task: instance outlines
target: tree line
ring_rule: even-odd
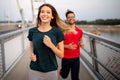
[[[107,20],[101,19],[97,19],[93,21],[81,20],[82,21],[77,20],[76,23],[77,24],[79,24],[88,25],[86,24],[91,25],[120,25],[120,19],[105,19]],[[10,23],[23,22],[21,20],[17,21],[9,21]],[[0,23],[8,23],[8,21],[0,21]],[[33,21],[28,21],[30,23]]]
[[[77,20],[76,23],[76,24],[80,24],[87,25],[87,24],[92,25],[90,24],[95,25],[120,25],[120,19],[109,19],[103,20],[105,19],[96,19],[98,20],[91,21],[81,20],[82,21]]]

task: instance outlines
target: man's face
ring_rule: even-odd
[[[70,25],[76,24],[74,23],[76,22],[75,15],[73,13],[69,13],[67,16],[67,18],[66,22]]]

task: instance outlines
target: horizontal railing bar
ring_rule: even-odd
[[[100,36],[87,32],[84,31],[84,35],[88,35],[88,36],[93,38],[104,42],[114,46],[118,48],[120,48],[120,43],[110,40],[101,36]]]
[[[93,67],[85,57],[81,54],[81,58],[92,71],[95,75],[96,74],[97,77],[101,80],[105,80],[102,75],[101,75],[96,71],[95,71]]]
[[[7,33],[0,35],[0,39],[6,38],[6,37],[14,35],[18,33],[20,33],[29,29],[33,27],[28,27],[30,28],[26,28],[17,30]]]
[[[113,71],[109,69],[100,62],[97,58],[90,54],[92,53],[89,52],[85,49],[83,49],[87,54],[95,60],[98,62],[96,63],[98,63],[105,69],[112,74],[115,78],[119,80],[120,78],[120,77],[118,77],[116,73],[112,72]]]
[[[108,48],[120,53],[120,49],[117,48],[117,50],[114,46],[114,48],[108,45],[103,43],[103,42],[98,43]]]

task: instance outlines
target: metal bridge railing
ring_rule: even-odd
[[[83,49],[81,49],[81,57],[82,59],[86,64],[98,78],[98,79],[103,80],[120,80],[120,43],[115,42],[106,38],[99,36],[86,32],[84,32],[83,40],[85,44],[85,48]]]
[[[85,44],[85,48],[83,49],[81,49],[81,58],[85,63],[98,78],[98,79],[103,80],[120,80],[120,43],[117,43],[107,39],[100,36],[96,36],[96,35],[90,33],[84,32],[83,40]],[[18,59],[22,54],[25,49],[27,44],[26,37],[29,28],[24,28],[26,29],[23,29],[11,32],[7,34],[1,35],[0,36],[0,79],[4,77],[6,73],[10,70],[10,68],[14,66],[14,65]],[[6,59],[9,58],[15,58],[11,60]],[[11,46],[10,48],[10,50],[8,50],[8,46]],[[17,42],[14,42],[14,38],[16,40]],[[19,51],[17,53],[17,55],[15,51]],[[12,51],[14,52],[9,52]],[[17,56],[12,56],[15,55]],[[9,42],[10,40],[10,44]],[[12,46],[10,45],[14,45]],[[18,47],[19,45],[19,49]],[[16,43],[18,44],[15,44]],[[12,64],[9,64],[10,63]]]
[[[23,54],[24,51],[27,47],[28,49],[28,41],[27,39],[28,29],[31,28],[31,27],[27,28],[26,28],[14,31],[4,34],[0,35],[0,80],[11,70]]]

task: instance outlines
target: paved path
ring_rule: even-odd
[[[29,56],[29,51],[28,50],[26,51],[25,52],[23,56],[20,60],[19,62],[18,60],[18,62],[8,74],[4,79],[5,80],[28,80],[28,76],[29,64],[30,61]],[[80,80],[94,80],[94,79],[89,73],[83,65],[81,62],[80,67],[81,69],[80,72],[79,76],[80,74]],[[70,74],[66,80],[72,80],[70,78]],[[60,59],[58,59],[58,63],[60,66]],[[62,79],[59,75],[59,80],[63,80]]]

